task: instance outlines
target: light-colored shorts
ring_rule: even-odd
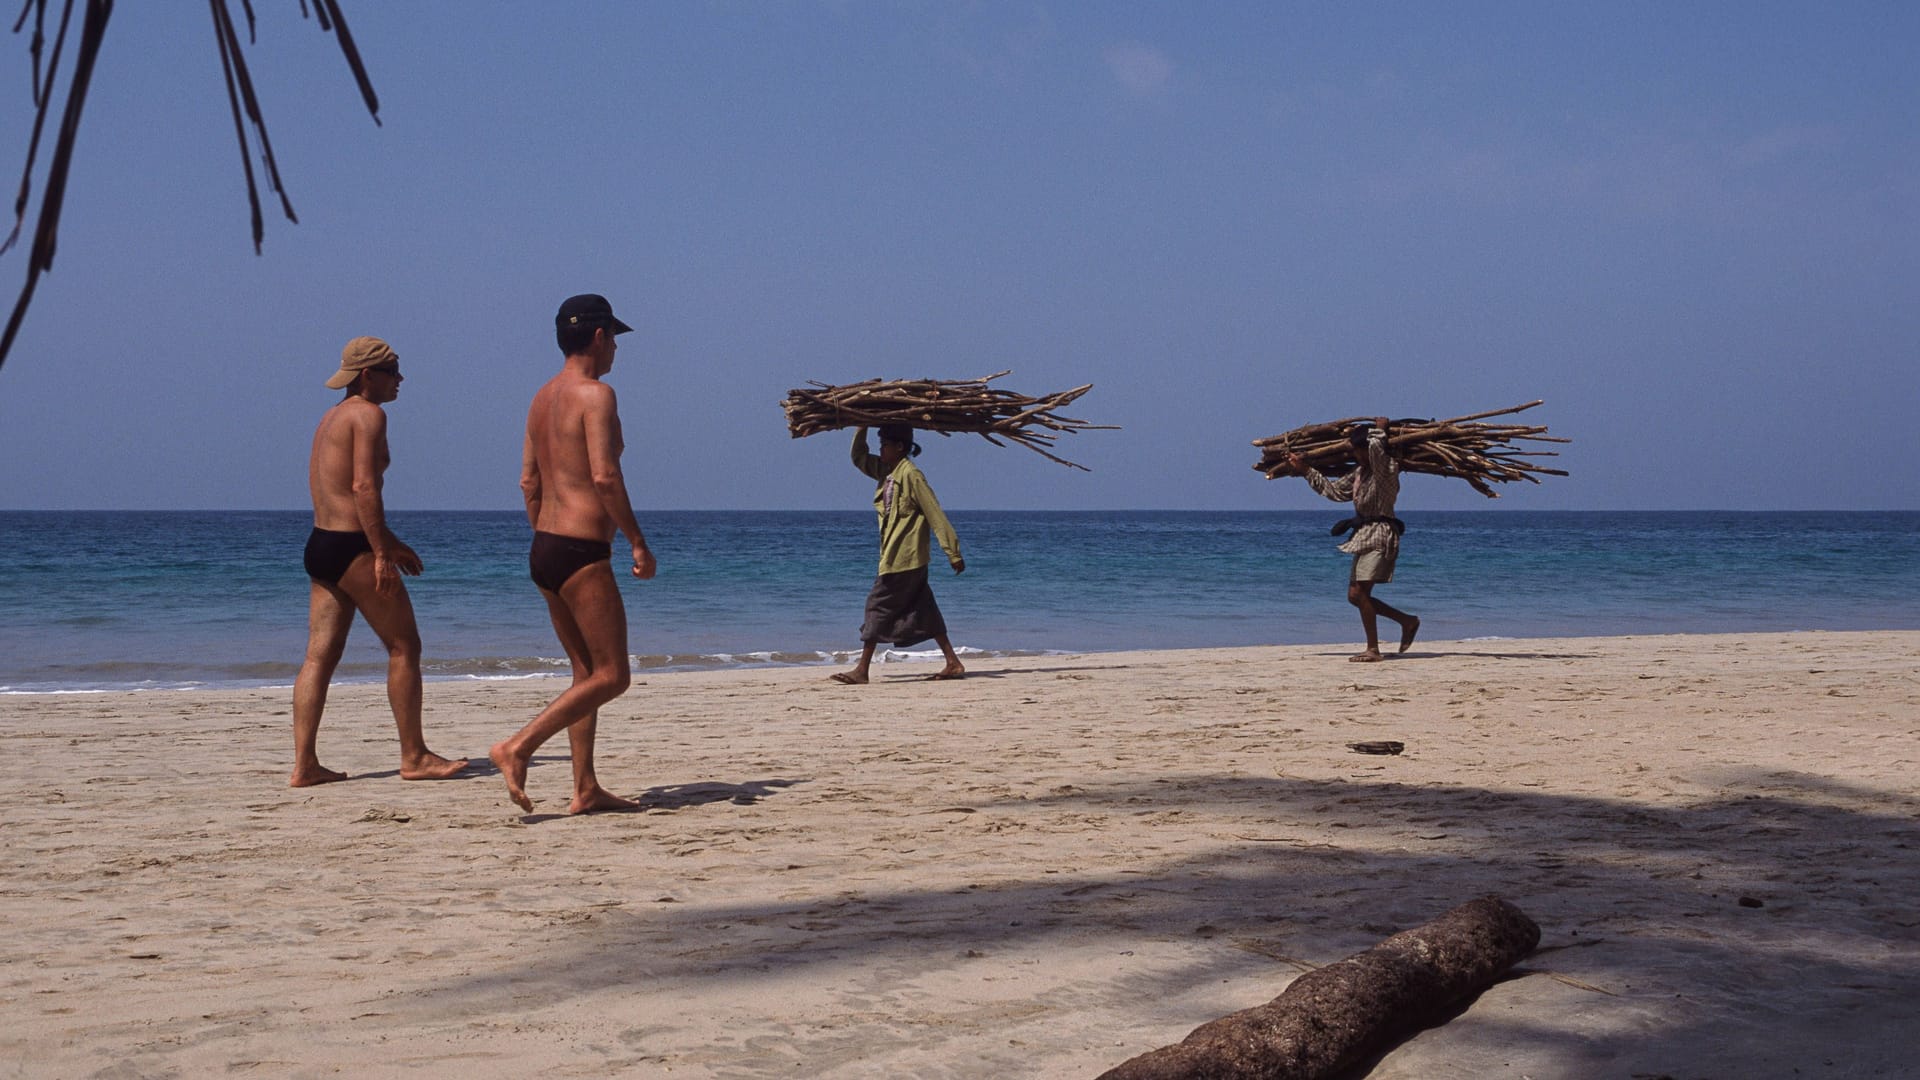
[[[1388,553],[1375,551],[1358,553],[1354,557],[1351,580],[1355,582],[1386,583],[1392,580],[1395,558]]]

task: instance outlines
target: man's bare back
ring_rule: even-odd
[[[315,527],[340,531],[359,530],[362,526],[354,500],[356,448],[364,453],[362,464],[375,490],[382,490],[390,458],[386,436],[386,411],[364,398],[355,395],[328,409],[316,428],[311,449],[309,477]]]
[[[613,389],[598,380],[568,368],[553,377],[535,394],[528,413],[523,478],[530,476],[539,484],[540,500],[533,526],[539,532],[610,542],[616,527],[595,485],[596,448],[604,460],[610,453],[612,474],[618,476],[618,459],[624,449]],[[598,462],[603,480],[608,474],[608,460]]]

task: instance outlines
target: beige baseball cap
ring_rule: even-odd
[[[364,369],[398,361],[398,355],[385,341],[373,336],[360,336],[349,341],[342,350],[340,370],[327,380],[325,385],[332,389],[343,389]]]

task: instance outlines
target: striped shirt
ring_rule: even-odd
[[[1354,503],[1357,517],[1393,517],[1399,488],[1398,467],[1387,450],[1387,431],[1377,426],[1369,429],[1366,447],[1370,472],[1364,476],[1358,469],[1336,480],[1330,480],[1309,466],[1305,468],[1304,477],[1315,491],[1333,501]],[[1381,552],[1397,558],[1398,538],[1390,524],[1379,522],[1358,525],[1349,540],[1339,546],[1339,550],[1346,553]]]

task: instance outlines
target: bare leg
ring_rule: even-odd
[[[593,760],[597,719],[597,711],[567,729],[572,755],[574,790],[568,811],[571,815],[609,810],[634,809],[640,807],[640,803],[613,795],[600,786],[595,775]]]
[[[945,667],[939,672],[929,677],[932,680],[941,680],[960,679],[965,677],[965,669],[950,642],[948,635],[940,633],[935,639],[946,659]]]
[[[568,812],[578,814],[602,810],[638,808],[638,803],[612,795],[598,784],[593,760],[597,722],[597,709],[567,728],[575,789]],[[585,680],[595,669],[590,648],[571,612],[560,596],[542,592],[548,604],[551,621],[569,659],[575,684]]]
[[[598,708],[622,694],[631,683],[624,607],[608,563],[603,562],[584,567],[564,584],[559,595],[543,591],[554,626],[571,659],[578,653],[586,664],[575,661],[573,684],[514,736],[494,746],[488,755],[506,779],[510,797],[526,811],[533,807],[524,789],[527,767],[538,748],[559,731],[596,718]],[[569,735],[576,756],[574,812],[611,808],[600,803],[612,797],[599,788],[593,776],[591,757],[594,728],[590,724],[580,736]],[[579,757],[586,758],[585,780],[592,788],[583,791]]]
[[[1410,646],[1419,627],[1419,619],[1393,607],[1369,592],[1369,599],[1376,612],[1398,623],[1402,632],[1398,652],[1405,653]]]
[[[1376,605],[1371,596],[1372,582],[1352,581],[1349,585],[1348,599],[1359,611],[1366,638],[1366,650],[1352,656],[1348,659],[1357,662],[1372,662],[1382,660],[1378,647]]]
[[[323,768],[317,757],[317,732],[324,709],[330,680],[343,653],[354,612],[352,602],[338,589],[310,580],[309,642],[294,689],[293,712],[295,761],[289,782],[290,787],[301,787],[346,780],[347,774]]]
[[[1371,595],[1372,582],[1351,582],[1349,589],[1349,600],[1359,609],[1367,640],[1367,650],[1348,659],[1358,662],[1371,662],[1383,659],[1378,647],[1377,616],[1384,615],[1401,626],[1402,631],[1399,652],[1406,652],[1418,631],[1419,619],[1395,608]]]
[[[341,579],[339,587],[352,601],[388,651],[388,697],[398,730],[401,752],[400,776],[407,780],[445,779],[465,770],[469,761],[445,759],[427,749],[421,728],[422,686],[420,667],[421,645],[413,609],[403,582],[392,594],[380,594],[374,586],[374,558],[370,553],[358,556]]]
[[[834,681],[851,685],[866,685],[869,681],[869,670],[872,658],[878,643],[873,641],[863,643],[862,655],[853,670],[846,672],[836,673],[830,677]]]
[[[518,758],[508,750],[510,741],[495,744],[489,751],[489,758],[500,771],[507,785],[510,799],[524,811],[531,812],[534,805],[525,793],[524,788],[529,759]]]
[[[1384,615],[1398,623],[1401,628],[1401,637],[1397,652],[1403,654],[1407,652],[1414,640],[1420,625],[1419,618],[1399,610],[1374,597],[1373,602],[1378,613]]]

